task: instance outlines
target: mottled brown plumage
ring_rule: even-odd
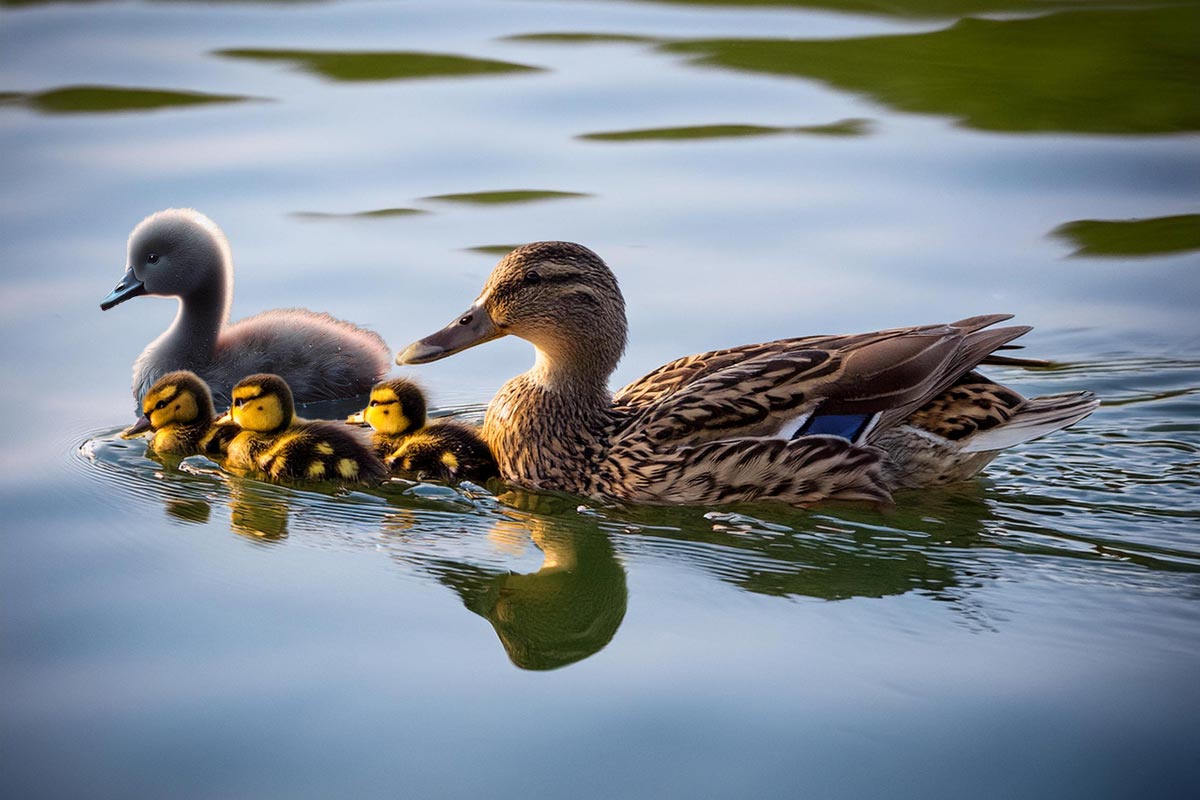
[[[489,406],[482,434],[498,460],[502,478],[524,486],[646,503],[718,504],[771,499],[801,505],[827,498],[888,500],[893,489],[950,482],[974,475],[1000,449],[1070,425],[1093,411],[1097,400],[1087,392],[1028,400],[972,371],[1029,327],[990,327],[1010,317],[997,315],[861,334],[794,338],[703,353],[672,361],[610,396],[605,385],[623,350],[626,333],[624,302],[613,274],[598,256],[578,244],[544,241],[516,249],[498,263],[475,304],[449,327],[410,346],[397,360],[402,363],[425,363],[507,334],[530,340],[538,352],[533,369],[505,384]]]

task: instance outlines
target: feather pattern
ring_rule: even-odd
[[[422,364],[508,333],[529,340],[538,351],[534,368],[506,383],[489,406],[481,434],[496,456],[503,479],[524,486],[641,503],[714,504],[769,500],[805,505],[825,499],[888,500],[895,489],[946,483],[971,477],[994,457],[997,444],[1027,440],[1079,421],[1096,407],[1091,393],[1030,400],[974,371],[1030,328],[998,325],[1010,315],[982,315],[952,322],[848,335],[798,337],[711,351],[676,359],[609,395],[605,386],[626,342],[625,304],[611,272],[596,254],[573,243],[544,242],[515,249],[496,266],[474,307],[447,328],[410,346],[397,360]],[[810,431],[846,431],[846,436]]]

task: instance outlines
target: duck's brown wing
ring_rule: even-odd
[[[614,396],[614,403],[622,408],[637,409],[655,402],[701,378],[764,356],[781,355],[807,350],[840,350],[863,346],[888,338],[939,331],[947,327],[958,328],[964,333],[973,332],[1012,318],[1006,314],[976,316],[943,325],[910,326],[867,333],[797,337],[716,350],[682,357],[663,365],[619,389]],[[1043,366],[1045,362],[989,354],[980,363],[1008,363],[1026,366]]]
[[[996,316],[967,319],[958,323],[891,330],[853,336],[785,340],[695,356],[666,366],[618,394],[619,401],[629,409],[628,422],[612,441],[617,445],[626,435],[648,441],[657,449],[748,437],[793,438],[814,415],[854,417],[870,420],[872,429],[883,429],[906,417],[956,381],[997,348],[1028,331],[1027,327],[983,328],[1008,317]]]

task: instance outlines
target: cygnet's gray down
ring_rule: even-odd
[[[174,370],[191,369],[209,383],[217,404],[227,403],[232,386],[248,374],[273,373],[282,376],[290,386],[297,402],[349,397],[365,393],[391,369],[391,351],[378,334],[325,314],[302,309],[274,309],[229,325],[233,286],[233,268],[228,241],[217,225],[201,213],[190,209],[167,209],[147,217],[131,233],[128,244],[128,262],[124,277],[101,303],[103,311],[139,295],[179,297],[180,309],[171,327],[149,344],[133,364],[132,390],[140,410],[143,396],[160,376]]]

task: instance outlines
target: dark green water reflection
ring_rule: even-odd
[[[858,119],[847,119],[827,124],[778,127],[744,124],[729,124],[656,128],[582,134],[576,138],[595,141],[624,142],[631,141],[698,140],[768,136],[786,134],[803,134],[829,136],[860,136],[868,133],[870,124],[868,120]]]
[[[258,99],[247,96],[129,87],[79,85],[69,86],[33,93],[0,92],[0,103],[19,103],[42,113],[60,114],[126,112],[140,112],[181,107],[243,102]]]
[[[461,77],[539,71],[541,68],[514,63],[447,54],[411,52],[328,51],[240,48],[216,50],[218,56],[256,61],[286,63],[309,73],[332,80],[353,82],[362,81],[404,80],[444,77]]]
[[[548,200],[583,198],[591,195],[585,193],[550,190],[497,190],[466,193],[456,193],[436,195],[423,198],[423,200],[472,205],[494,205],[527,203]]]
[[[1195,87],[1200,86],[1200,5],[1144,9],[1103,9],[1057,13],[1030,19],[964,19],[943,30],[926,33],[825,40],[718,39],[675,42],[661,45],[664,50],[689,56],[696,64],[770,74],[818,79],[842,90],[865,94],[898,110],[950,116],[967,126],[990,131],[1155,134],[1200,130],[1200,108]]]
[[[1123,220],[1079,220],[1063,224],[1053,231],[1053,235],[1070,241],[1076,248],[1074,255],[1101,257],[1131,257],[1165,255],[1200,250],[1200,214],[1190,214],[1156,218]]]

